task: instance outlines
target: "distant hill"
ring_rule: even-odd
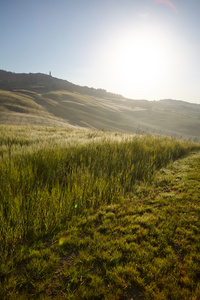
[[[57,126],[68,127],[79,127],[100,130],[119,131],[133,133],[141,133],[145,132],[182,138],[191,139],[200,143],[200,105],[177,100],[166,99],[159,101],[136,100],[124,98],[123,96],[107,92],[106,90],[79,86],[64,80],[40,73],[34,74],[17,74],[0,70],[0,124],[31,125]]]
[[[45,92],[53,90],[66,90],[72,92],[76,92],[90,95],[103,96],[107,95],[111,95],[118,96],[112,93],[108,93],[103,89],[97,89],[76,85],[65,80],[60,79],[52,77],[52,76],[40,73],[35,73],[37,74],[31,73],[28,74],[24,73],[14,73],[0,70],[0,89],[10,90],[19,89],[24,89],[31,90],[37,92]]]

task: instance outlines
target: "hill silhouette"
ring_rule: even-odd
[[[200,143],[200,105],[177,100],[166,99],[158,101],[138,100],[129,99],[117,94],[110,93],[103,89],[96,89],[87,87],[83,87],[61,79],[55,78],[49,75],[39,73],[35,74],[19,74],[0,70],[0,124],[29,125],[37,125],[67,127],[75,127],[88,128],[98,130],[118,131],[132,133],[140,133],[145,132],[176,137],[189,138]]]

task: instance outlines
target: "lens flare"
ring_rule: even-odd
[[[174,4],[169,1],[165,0],[155,0],[154,3],[162,3],[168,5],[176,14],[177,12],[177,10]]]
[[[59,246],[61,246],[65,243],[66,239],[65,237],[61,237],[59,240]]]

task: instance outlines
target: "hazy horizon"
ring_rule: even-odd
[[[162,0],[115,0],[90,1],[47,0],[41,1],[37,0],[33,2],[9,0],[0,4],[1,43],[0,54],[1,60],[0,69],[17,73],[42,73],[47,74],[51,71],[53,77],[64,79],[78,85],[105,89],[110,92],[120,94],[127,98],[152,100],[169,99],[181,100],[200,104],[200,86],[199,82],[200,76],[200,38],[199,33],[200,21],[199,16],[200,4],[193,0],[176,0],[172,1]]]

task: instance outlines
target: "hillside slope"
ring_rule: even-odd
[[[127,99],[120,95],[109,93],[104,90],[78,86],[67,81],[59,79],[43,74],[17,74],[9,72],[0,71],[0,124],[29,125],[27,124],[38,125],[68,127],[80,127],[100,130],[119,131],[132,133],[139,132],[146,132],[177,137],[190,138],[196,141],[200,141],[200,105],[180,101],[172,100],[152,101]]]

